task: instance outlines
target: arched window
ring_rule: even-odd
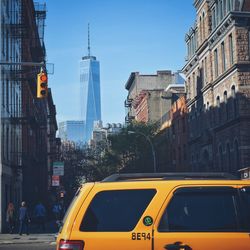
[[[202,17],[202,26],[203,36],[203,40],[205,40],[205,12],[203,12]]]
[[[202,25],[202,19],[201,15],[199,19],[200,23],[200,44],[202,44],[203,38],[203,37],[202,34],[203,36],[202,32],[202,28],[203,30]]]
[[[235,86],[234,84],[231,88],[231,92],[232,98],[236,98],[236,95]]]
[[[228,120],[229,116],[228,104],[227,101],[228,103],[227,91],[225,91],[224,94],[224,102],[225,110],[226,120]]]
[[[220,106],[220,97],[218,95],[216,99],[216,105],[218,109]]]
[[[216,103],[217,113],[216,111],[217,115],[217,123],[220,123],[221,119],[221,109],[220,102],[220,98],[218,95],[216,99]]]
[[[234,116],[235,118],[237,114],[237,103],[236,90],[234,84],[231,88],[232,103],[232,108]]]

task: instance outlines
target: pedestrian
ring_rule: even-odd
[[[11,201],[8,205],[7,211],[6,214],[6,222],[8,223],[9,233],[12,234],[14,230],[15,226],[15,210],[14,205]]]
[[[60,203],[56,202],[58,203],[55,203],[52,209],[52,211],[54,215],[54,217],[56,221],[61,219],[62,208]]]
[[[55,222],[58,229],[60,228],[61,222],[61,218],[62,208],[60,203],[58,202],[56,203],[55,203],[52,209],[53,215],[54,213]]]
[[[44,206],[40,201],[35,207],[34,214],[36,222],[38,226],[38,230],[40,230],[44,232],[45,230],[45,222],[46,214],[46,210]]]
[[[19,224],[20,222],[19,229],[19,235],[23,235],[22,234],[25,229],[27,235],[29,235],[29,228],[30,218],[28,213],[28,209],[27,209],[25,201],[22,201],[21,206],[19,209]]]

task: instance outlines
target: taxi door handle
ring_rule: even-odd
[[[168,244],[163,247],[167,250],[192,250],[192,249],[191,247],[187,245],[183,245],[182,242],[176,242],[172,244]]]

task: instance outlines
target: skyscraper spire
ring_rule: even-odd
[[[90,25],[88,22],[88,55],[90,58]]]

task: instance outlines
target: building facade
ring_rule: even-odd
[[[125,121],[128,124],[133,121],[144,122],[158,122],[171,107],[171,101],[163,99],[165,89],[171,84],[181,81],[184,82],[184,78],[183,80],[178,73],[173,73],[167,70],[162,71],[157,71],[157,74],[153,75],[143,75],[138,72],[132,72],[125,86],[128,93],[127,97],[125,101],[126,114]]]
[[[46,13],[46,7],[45,3],[34,3],[33,0],[22,0],[22,16],[21,31],[20,29],[22,45],[21,48],[22,58],[22,62],[30,62],[31,66],[22,65],[22,100],[21,104],[22,108],[22,114],[20,118],[20,121],[22,125],[22,159],[23,185],[22,199],[25,200],[30,207],[36,204],[40,200],[46,202],[48,191],[48,133],[47,129],[48,109],[48,102],[47,98],[41,99],[37,99],[37,88],[36,90],[37,75],[40,71],[41,67],[34,66],[32,63],[46,62],[46,51],[44,41],[44,33]]]
[[[81,120],[85,121],[84,134],[84,142],[88,142],[91,136],[93,130],[94,122],[101,120],[101,106],[100,83],[100,66],[99,61],[96,60],[96,57],[88,55],[82,58],[80,62],[80,90]]]
[[[21,107],[22,100],[21,81],[20,73],[21,69],[21,65],[15,65],[15,63],[19,63],[22,61],[21,44],[21,37],[14,32],[18,30],[21,22],[22,14],[21,16],[22,5],[21,1],[4,0],[0,2],[0,14],[1,18],[0,23],[0,30],[1,34],[0,45],[0,62],[14,62],[11,64],[0,64],[0,97],[1,117],[0,132],[1,136],[0,147],[0,232],[4,232],[6,217],[6,211],[8,202],[12,201],[16,204],[20,203],[22,196],[22,182],[23,178],[22,173],[22,129],[21,124],[18,119],[21,115],[22,110]]]
[[[186,35],[186,40],[188,51],[187,60],[183,70],[186,76],[186,81],[189,133],[188,144],[190,159],[190,163],[192,170],[201,171],[223,171],[235,173],[240,169],[250,166],[250,134],[249,130],[250,124],[250,11],[250,0],[197,0],[193,2],[196,9],[196,22]]]
[[[40,67],[36,65],[46,61],[46,52],[44,44],[44,30],[46,14],[46,5],[42,3],[34,3],[33,0],[2,0],[0,3],[1,19],[0,28],[1,35],[0,44],[0,71],[1,123],[0,130],[1,138],[0,151],[0,232],[7,231],[6,218],[6,210],[9,202],[13,202],[16,208],[18,208],[22,199],[26,201],[29,207],[31,207],[40,200],[46,203],[49,185],[48,180],[49,163],[48,153],[53,151],[48,138],[55,137],[55,131],[57,127],[52,128],[52,124],[55,124],[55,115],[51,92],[49,94],[49,99],[36,99],[36,87],[37,75],[40,71]],[[53,116],[53,119],[48,123],[48,116]]]
[[[97,148],[99,144],[104,144],[108,145],[109,142],[108,139],[109,136],[114,135],[120,133],[120,132],[122,128],[122,124],[118,123],[107,123],[106,127],[103,126],[102,122],[97,122],[94,127],[91,138],[88,143],[90,148]]]
[[[179,172],[184,171],[184,172],[189,170],[188,153],[188,137],[187,114],[185,88],[184,84],[171,84],[165,89],[164,98],[171,101],[171,106],[164,115],[164,117],[162,117],[161,124],[159,131],[156,136],[154,142],[157,151],[158,167],[159,171],[164,172]]]
[[[58,149],[60,148],[61,142],[59,138],[56,138],[56,134],[58,130],[57,122],[56,117],[56,107],[53,100],[51,89],[49,88],[47,100],[48,100],[47,111],[48,115],[47,126],[47,131],[48,139],[47,143],[48,161],[48,189],[51,190],[52,184],[53,166],[53,162],[59,161],[60,159],[60,153]]]

